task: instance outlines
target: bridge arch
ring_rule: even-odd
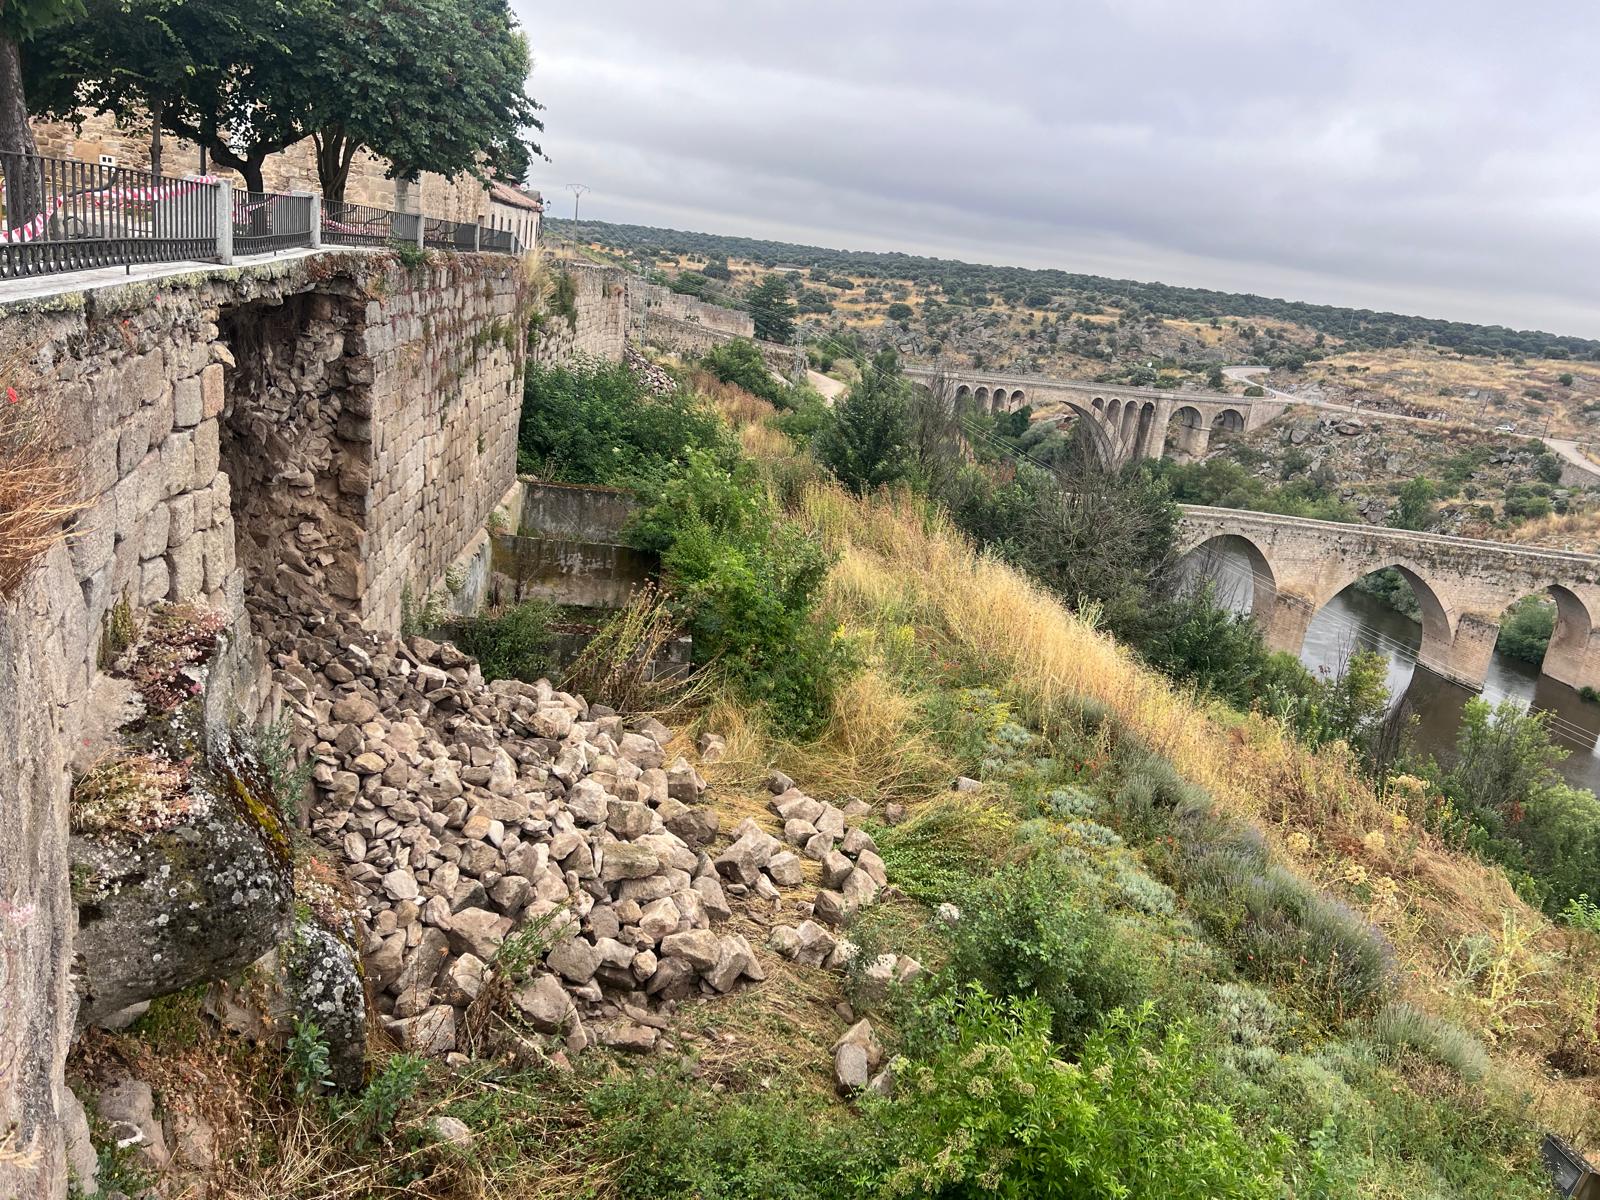
[[[1574,591],[1562,585],[1552,583],[1542,589],[1530,591],[1506,604],[1498,615],[1498,625],[1503,628],[1511,611],[1524,600],[1534,597],[1546,598],[1554,603],[1554,620],[1547,646],[1538,665],[1543,673],[1563,682],[1584,677],[1585,659],[1595,627],[1595,615],[1585,601]]]
[[[1176,461],[1191,461],[1204,456],[1209,444],[1210,428],[1200,410],[1192,405],[1182,405],[1174,410],[1168,424],[1163,440],[1163,449],[1172,451]]]
[[[989,411],[989,389],[985,386],[979,385],[972,394],[978,411],[983,412]]]
[[[1242,534],[1226,533],[1205,537],[1180,556],[1179,568],[1191,581],[1198,577],[1214,580],[1223,607],[1242,607],[1248,595],[1250,614],[1265,634],[1272,622],[1277,592],[1276,574],[1267,555],[1255,541]],[[1228,561],[1230,557],[1242,558],[1242,564]]]
[[[1459,620],[1441,598],[1436,586],[1425,577],[1423,568],[1402,558],[1387,558],[1360,564],[1357,568],[1340,572],[1311,599],[1310,614],[1292,649],[1297,653],[1302,649],[1306,631],[1311,623],[1335,597],[1364,578],[1386,569],[1396,570],[1410,588],[1418,606],[1421,620],[1421,638],[1417,656],[1417,663],[1446,678],[1459,678],[1462,673],[1454,663]]]
[[[1215,432],[1234,433],[1243,431],[1247,423],[1245,416],[1238,410],[1230,407],[1219,410],[1213,417],[1210,423],[1211,430]]]

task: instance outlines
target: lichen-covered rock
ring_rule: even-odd
[[[303,1022],[314,1022],[329,1049],[330,1078],[336,1087],[348,1090],[360,1086],[364,1079],[367,1017],[365,995],[356,955],[349,944],[314,919],[299,922],[281,958],[285,962],[284,987],[291,1012]]]
[[[80,923],[74,949],[80,985],[79,1024],[99,1023],[131,1005],[230,974],[255,961],[280,942],[288,930],[293,890],[289,846],[268,773],[235,736],[227,721],[248,672],[241,639],[222,630],[219,614],[193,605],[176,605],[152,613],[138,639],[118,661],[114,673],[133,682],[143,709],[111,734],[112,748],[75,783],[72,799],[71,880]]]
[[[187,809],[161,829],[137,833],[120,828],[76,835],[71,844],[74,897],[79,906],[79,930],[76,946],[83,989],[79,1021],[91,1024],[124,1008],[245,967],[281,941],[287,929],[292,889],[288,862],[247,809],[191,778]]]

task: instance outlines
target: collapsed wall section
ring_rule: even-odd
[[[525,322],[520,265],[501,256],[436,256],[412,270],[385,253],[329,252],[256,267],[186,273],[0,306],[0,386],[16,390],[12,416],[27,410],[53,459],[74,464],[82,511],[68,523],[68,537],[37,560],[12,595],[0,598],[0,894],[0,1196],[57,1197],[66,1193],[63,1126],[83,1119],[61,1076],[79,1005],[72,967],[76,920],[67,865],[72,782],[88,765],[84,740],[99,724],[102,641],[120,613],[163,601],[196,602],[220,611],[244,654],[231,722],[257,724],[274,706],[269,675],[251,630],[259,621],[337,608],[379,628],[398,625],[404,592],[435,589],[515,481],[515,447]]]

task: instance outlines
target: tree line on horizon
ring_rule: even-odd
[[[827,276],[850,275],[870,279],[910,281],[925,290],[938,290],[943,303],[986,307],[998,296],[1013,305],[1094,314],[1110,307],[1130,315],[1201,321],[1235,318],[1275,319],[1292,322],[1341,341],[1349,348],[1384,349],[1419,341],[1467,355],[1600,361],[1600,340],[1543,332],[1228,292],[1075,273],[1056,269],[987,265],[904,253],[848,250],[736,236],[586,220],[582,222],[583,235],[613,249],[639,255],[671,253],[724,262],[730,257],[755,262],[769,269],[791,268]],[[552,233],[570,232],[570,221],[546,219]]]

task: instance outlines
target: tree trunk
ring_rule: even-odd
[[[151,174],[158,177],[162,174],[163,158],[162,119],[164,104],[158,100],[152,100],[150,104],[151,114],[151,131],[150,148]]]
[[[37,146],[29,123],[21,72],[20,49],[14,40],[0,36],[0,155],[37,155]],[[14,159],[0,160],[0,175],[4,190],[0,197],[5,212],[0,217],[0,227],[8,226],[14,229],[24,224],[42,209],[44,200],[41,174],[36,163]]]
[[[319,131],[313,135],[319,183],[324,201],[337,203],[344,200],[350,168],[359,144],[340,128],[335,127]]]
[[[37,155],[37,147],[29,122],[21,72],[20,49],[16,42],[0,35],[0,153]]]

